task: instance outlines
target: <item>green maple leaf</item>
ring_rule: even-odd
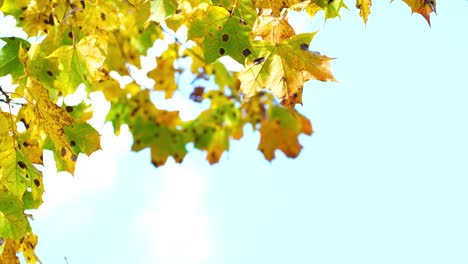
[[[20,59],[20,49],[27,49],[31,46],[27,41],[19,38],[0,38],[0,41],[7,42],[0,50],[0,76],[4,76],[10,74],[11,74],[14,79],[20,76],[24,75],[24,66]]]
[[[23,212],[24,208],[21,200],[19,200],[16,196],[2,190],[0,190],[0,238],[4,239],[8,238],[18,240],[24,237],[31,229],[28,221]]]
[[[228,55],[243,65],[246,59],[251,53],[251,44],[249,34],[252,26],[245,23],[243,18],[240,17],[222,7],[213,6],[209,6],[205,15],[194,21],[188,32],[188,36],[190,39],[197,38],[203,38],[202,44],[204,51],[204,56],[206,63],[211,63],[223,56]]]
[[[269,89],[285,106],[292,107],[298,103],[302,103],[302,89],[305,82],[312,79],[323,81],[335,81],[330,68],[330,62],[332,59],[309,50],[309,44],[316,33],[304,33],[285,40],[278,44],[257,41],[254,47],[255,56],[249,59],[244,70],[240,73],[239,78],[241,82],[240,92],[245,94],[245,100],[255,95],[263,89]]]

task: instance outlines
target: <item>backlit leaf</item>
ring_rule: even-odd
[[[151,10],[150,17],[147,19],[159,23],[163,22],[166,18],[170,17],[175,11],[177,7],[177,1],[175,0],[155,0],[151,2]]]
[[[245,100],[255,95],[263,89],[269,89],[286,107],[294,107],[295,104],[302,104],[302,89],[305,82],[312,79],[323,81],[335,81],[330,68],[330,62],[332,59],[328,57],[309,50],[309,44],[316,33],[307,33],[297,35],[280,43],[275,45],[268,42],[256,42],[255,49],[256,57],[248,60],[246,67],[241,73],[239,77],[241,84],[240,90],[245,96]]]
[[[177,88],[176,79],[176,70],[174,64],[175,60],[178,59],[178,46],[175,44],[171,44],[169,48],[159,57],[156,58],[157,67],[153,70],[148,73],[148,77],[156,81],[153,90],[164,91],[166,95],[166,99],[171,98],[173,94]]]
[[[269,108],[267,118],[261,121],[260,126],[260,134],[261,136],[258,148],[264,155],[266,159],[270,161],[275,158],[275,150],[278,149],[282,151],[285,155],[291,158],[296,158],[302,148],[298,141],[299,134],[303,133],[307,135],[312,135],[312,128],[309,120],[302,115],[295,111],[291,112],[284,108],[279,106],[274,106]]]
[[[97,81],[101,78],[102,74],[101,68],[104,62],[107,48],[105,43],[96,36],[88,36],[80,40],[76,45],[66,46],[62,46],[53,52],[49,57],[58,59],[60,74],[58,79],[59,83],[55,86],[61,87],[61,91],[66,95],[74,93],[79,84],[83,83],[89,87],[92,82]]]
[[[357,0],[356,3],[356,8],[360,10],[360,15],[363,19],[365,24],[368,20],[368,16],[370,15],[370,10],[372,3],[372,1],[370,0]]]
[[[0,190],[0,238],[7,239],[11,239],[18,240],[25,236],[31,229],[28,221],[23,212],[24,209],[21,200],[17,197],[3,190]]]
[[[422,15],[425,18],[429,25],[430,25],[430,15],[432,12],[436,13],[436,0],[403,0],[411,9],[413,13],[418,13]]]
[[[245,58],[251,54],[245,52],[251,49],[249,34],[251,30],[251,25],[250,27],[244,23],[242,18],[230,13],[224,7],[211,6],[207,8],[206,15],[201,17],[201,19],[194,21],[188,33],[188,38],[203,38],[202,46],[204,50],[204,56],[206,63],[211,63],[223,56],[230,56],[241,64],[244,64]]]
[[[0,40],[6,42],[5,46],[0,49],[0,76],[4,76],[10,74],[11,74],[14,79],[24,74],[24,67],[23,63],[19,60],[19,53],[21,48],[29,48],[30,44],[26,41],[22,39],[18,38],[0,38]]]

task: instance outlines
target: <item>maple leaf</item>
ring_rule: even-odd
[[[338,17],[340,18],[340,12],[341,8],[343,8],[348,9],[343,0],[314,0],[309,3],[305,8],[306,11],[312,19],[316,14],[317,12],[323,10],[324,12],[324,16],[326,20]]]
[[[108,55],[105,64],[107,67],[108,71],[116,70],[118,72],[122,75],[127,75],[129,74],[126,68],[126,63],[130,63],[137,66],[140,65],[140,55],[146,54],[148,48],[152,47],[156,39],[162,39],[163,37],[162,31],[160,25],[154,22],[147,22],[150,12],[150,1],[136,1],[138,2],[128,3],[122,2],[119,8],[120,25],[118,29],[108,36]]]
[[[17,252],[22,252],[23,256],[27,263],[34,264],[38,262],[42,263],[34,251],[38,243],[38,236],[32,233],[33,232],[29,232],[19,240],[7,239],[3,243],[4,245],[0,245],[0,263],[20,263],[19,259],[17,256]],[[4,246],[3,255],[1,250]]]
[[[430,15],[432,12],[436,13],[436,0],[402,0],[409,6],[411,7],[412,13],[418,13],[422,15],[426,20],[430,27]]]
[[[65,170],[73,174],[77,157],[77,153],[74,153],[70,145],[70,141],[65,133],[64,128],[73,124],[73,120],[67,111],[58,106],[51,101],[47,90],[37,80],[29,80],[27,88],[33,104],[29,103],[23,106],[18,113],[18,118],[23,119],[28,131],[44,131],[47,136],[50,140],[43,146],[54,151],[54,155],[59,171]]]
[[[5,46],[0,49],[0,76],[4,76],[10,74],[11,74],[14,79],[24,74],[24,66],[19,57],[20,50],[23,48],[29,48],[30,44],[26,41],[22,39],[18,38],[0,38],[0,40],[6,42]]]
[[[175,77],[176,71],[174,64],[175,60],[178,59],[178,44],[171,44],[165,52],[161,56],[156,58],[157,67],[153,70],[148,73],[148,77],[155,81],[154,90],[164,91],[166,95],[166,99],[171,98],[174,92],[177,88]]]
[[[15,140],[15,138],[7,133],[0,134],[0,190],[8,190],[11,195],[15,195],[18,199],[22,199],[26,192],[30,194],[33,203],[41,203],[42,201],[43,188],[42,175],[33,165],[24,152],[19,146]]]
[[[305,81],[313,79],[323,81],[335,81],[330,69],[330,61],[333,59],[309,50],[309,44],[316,33],[304,33],[285,40],[278,44],[257,41],[254,46],[256,56],[248,61],[244,70],[240,73],[239,78],[241,82],[240,92],[245,94],[245,100],[255,95],[265,88],[271,91],[285,106],[294,107],[295,104],[302,104],[302,89]]]
[[[367,23],[368,17],[370,13],[370,9],[372,4],[372,1],[370,0],[357,0],[356,3],[356,8],[360,9],[360,15],[363,19],[365,24]]]
[[[105,42],[96,36],[87,36],[79,41],[76,45],[68,45],[62,46],[53,52],[48,58],[57,58],[59,66],[60,74],[58,78],[59,84],[55,85],[60,88],[64,95],[66,95],[74,93],[79,84],[83,83],[89,87],[92,82],[101,80],[102,72],[100,70],[105,60],[107,47]]]
[[[10,193],[0,190],[0,238],[5,239],[11,239],[18,240],[25,236],[31,229],[28,221],[23,212],[24,208],[23,209],[22,201],[15,196]]]
[[[243,18],[239,17],[222,7],[210,6],[207,9],[206,14],[201,16],[193,22],[191,27],[188,32],[188,37],[191,39],[203,39],[202,46],[204,50],[204,56],[206,63],[211,63],[223,56],[228,55],[241,64],[244,64],[245,60],[251,53],[251,46],[249,34],[251,28],[244,22]]]
[[[256,36],[260,36],[263,40],[271,42],[277,44],[295,35],[296,34],[293,28],[289,23],[287,18],[283,16],[279,17],[274,17],[270,16],[262,15],[257,20],[252,30],[252,31]]]
[[[239,139],[244,135],[242,129],[244,125],[241,115],[240,110],[236,107],[231,99],[225,96],[223,92],[219,91],[211,91],[203,95],[205,98],[209,98],[211,101],[210,108],[202,112],[196,120],[193,120],[186,123],[183,129],[187,142],[194,142],[194,147],[203,150],[207,151],[206,159],[211,164],[217,163],[220,159],[223,153],[229,149],[229,144],[230,138]]]
[[[302,148],[298,141],[299,134],[303,133],[307,135],[312,135],[312,128],[309,120],[297,112],[292,112],[280,106],[273,106],[268,109],[267,118],[261,121],[259,130],[261,136],[258,148],[264,155],[266,159],[270,161],[275,158],[275,150],[278,149],[282,151],[285,155],[291,158],[296,158]]]
[[[59,91],[55,86],[55,80],[60,74],[58,67],[51,59],[45,58],[40,45],[36,44],[32,44],[28,52],[28,57],[26,62],[24,63],[26,67],[25,72],[30,78],[34,78],[42,83],[43,86],[48,90],[54,92],[53,98],[57,98]]]
[[[218,6],[226,8],[229,12],[242,19],[242,24],[247,25],[253,25],[257,17],[257,13],[255,9],[254,3],[250,0],[213,0],[212,3],[214,6]]]
[[[112,105],[107,118],[112,119],[114,124],[114,129],[118,129],[122,123],[127,123],[134,139],[132,147],[132,151],[139,151],[149,147],[151,150],[151,157],[152,163],[156,166],[164,165],[170,155],[176,162],[181,163],[187,152],[185,145],[186,145],[182,132],[177,128],[182,124],[177,111],[169,111],[157,109],[155,105],[150,101],[148,89],[139,92],[129,99],[126,97],[121,97],[121,101],[116,102]]]

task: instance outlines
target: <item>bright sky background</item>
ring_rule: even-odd
[[[33,228],[40,238],[37,252],[45,264],[65,264],[65,255],[69,264],[88,263],[228,264],[251,263],[383,264],[446,263],[468,263],[468,214],[466,209],[468,198],[468,89],[467,78],[468,46],[467,21],[468,2],[464,0],[438,1],[438,15],[432,15],[432,29],[420,15],[411,15],[408,7],[402,1],[375,1],[366,27],[354,7],[342,12],[342,20],[316,21],[314,28],[298,17],[300,27],[306,31],[321,29],[309,47],[336,59],[331,64],[338,83],[309,82],[304,89],[304,106],[298,110],[310,118],[316,132],[310,137],[301,136],[300,141],[305,146],[298,159],[288,159],[278,151],[277,159],[269,164],[256,149],[260,135],[247,128],[244,140],[231,142],[231,151],[223,156],[219,164],[210,167],[204,159],[204,153],[192,150],[180,166],[170,160],[166,166],[156,169],[150,164],[149,151],[130,153],[131,137],[124,131],[120,137],[113,136],[111,125],[100,126],[103,150],[88,158],[80,156],[75,178],[54,172],[52,166],[46,166],[44,204],[34,215]],[[45,156],[48,165],[53,158]]]

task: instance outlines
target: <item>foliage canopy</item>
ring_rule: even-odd
[[[12,92],[0,87],[0,199],[0,263],[14,263],[18,261],[16,253],[21,251],[29,264],[40,261],[34,252],[38,237],[33,234],[25,210],[36,209],[41,205],[44,189],[41,172],[36,166],[42,164],[43,150],[53,151],[58,171],[66,171],[73,174],[78,155],[89,155],[100,148],[100,135],[88,122],[92,116],[92,106],[87,100],[75,105],[65,105],[63,98],[74,93],[81,84],[87,93],[101,92],[112,105],[106,119],[114,124],[115,133],[119,133],[121,125],[127,124],[134,139],[132,151],[151,148],[151,162],[156,166],[164,165],[170,156],[179,164],[185,157],[188,143],[207,153],[206,158],[211,165],[218,162],[223,153],[229,149],[230,140],[242,138],[244,125],[249,124],[260,133],[259,149],[267,160],[275,159],[275,150],[281,150],[287,157],[297,157],[302,147],[297,140],[300,134],[312,135],[312,126],[308,119],[295,110],[295,104],[302,104],[302,94],[304,83],[310,80],[335,81],[330,66],[331,58],[310,50],[310,44],[316,32],[297,34],[288,21],[290,12],[306,12],[312,19],[321,10],[326,19],[339,18],[342,9],[349,9],[343,0],[165,0],[130,0],[124,1],[90,0],[45,0],[29,1],[0,0],[0,10],[7,15],[12,15],[28,36],[38,36],[28,41],[20,38],[2,38],[3,45],[0,49],[0,76],[10,75],[16,87]],[[159,109],[151,99],[151,92],[162,91],[168,99],[179,89],[177,78],[185,71],[191,71],[195,79],[205,79],[214,83],[215,89],[194,85],[190,98],[195,102],[208,101],[209,107],[193,120],[182,121],[178,112]],[[188,41],[182,42],[176,38],[156,59],[157,67],[147,74],[156,84],[150,89],[139,86],[135,80],[123,87],[110,74],[115,72],[122,76],[131,76],[130,65],[141,67],[140,57],[159,39],[169,36],[181,28],[186,28]],[[430,25],[430,13],[435,12],[436,0],[403,0],[415,12],[421,14]],[[370,14],[371,0],[357,0],[355,4],[365,24]],[[218,59],[227,55],[244,67],[239,73],[230,71]],[[185,69],[176,66],[181,59],[189,59],[192,67]]]

